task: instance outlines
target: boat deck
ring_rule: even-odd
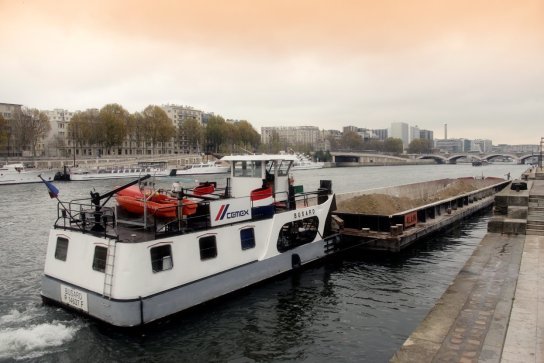
[[[73,202],[58,205],[58,218],[55,224],[55,228],[82,232],[105,238],[110,238],[122,242],[143,242],[165,237],[179,235],[212,229],[209,203],[203,201],[199,202],[195,214],[188,216],[184,215],[179,218],[163,219],[148,214],[146,218],[128,214],[118,207],[102,207],[98,213],[95,207],[89,204]],[[318,192],[298,193],[295,200],[290,203],[286,201],[276,203],[266,206],[252,208],[252,221],[272,218],[275,214],[282,213],[319,204]]]

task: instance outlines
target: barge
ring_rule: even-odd
[[[467,178],[444,179],[392,187],[381,188],[360,192],[337,194],[338,208],[331,213],[343,222],[342,241],[344,245],[360,245],[367,249],[379,251],[399,252],[425,236],[448,227],[453,223],[471,215],[476,212],[493,204],[494,195],[510,182],[500,178],[487,178],[483,179]]]
[[[335,197],[329,181],[323,181],[317,191],[304,192],[292,185],[290,173],[295,157],[288,155],[244,155],[223,157],[230,165],[230,176],[225,187],[210,188],[204,195],[195,188],[184,188],[177,185],[168,196],[156,197],[162,191],[128,190],[150,175],[103,194],[92,192],[90,200],[59,201],[56,221],[49,234],[41,293],[44,302],[56,304],[118,327],[131,327],[147,324],[318,260],[336,251],[339,236],[330,226],[330,212]],[[123,204],[113,205],[108,201],[114,196],[134,198],[142,208],[123,210]],[[169,208],[169,213],[159,213],[162,201],[167,201],[163,208]],[[45,182],[53,194],[59,190]]]

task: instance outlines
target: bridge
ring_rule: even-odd
[[[429,163],[431,160],[438,164],[456,164],[459,159],[465,159],[470,162],[475,161],[485,161],[490,162],[497,158],[508,159],[517,164],[523,164],[527,160],[531,158],[538,158],[538,155],[534,154],[518,155],[507,153],[474,154],[470,153],[444,154],[427,154],[415,155],[411,154],[401,157],[392,155],[368,152],[335,151],[331,153],[333,159],[333,163],[346,166],[351,165],[397,165],[408,164]]]
[[[457,154],[451,154],[447,155],[439,154],[426,154],[417,156],[418,159],[432,159],[439,163],[455,164],[459,159],[465,159],[469,161],[484,161],[491,162],[497,158],[508,159],[512,160],[515,164],[524,164],[526,160],[533,158],[538,158],[538,155],[534,154],[518,155],[507,153],[474,154],[468,153],[459,153]]]
[[[349,152],[334,151],[330,153],[332,157],[332,162],[339,166],[349,166],[372,165],[393,165],[416,164],[423,164],[430,162],[422,159],[418,160],[414,158],[400,157],[392,155],[368,152],[355,152],[347,151]]]

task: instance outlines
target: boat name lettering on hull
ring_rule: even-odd
[[[309,216],[311,216],[315,215],[316,212],[314,208],[306,210],[294,212],[294,218],[301,218]]]
[[[66,304],[79,309],[86,311],[88,311],[87,298],[87,294],[79,290],[63,285],[61,285],[61,301]]]

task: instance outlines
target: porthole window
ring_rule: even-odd
[[[55,258],[62,261],[66,261],[67,256],[67,252],[69,241],[67,238],[61,237],[57,237],[57,241],[55,251]]]
[[[109,250],[105,247],[100,246],[96,246],[95,249],[93,260],[93,264],[92,266],[93,270],[101,272],[105,272],[107,255],[107,250]]]
[[[217,255],[216,236],[206,236],[208,237],[203,237],[199,239],[199,243],[200,253],[201,260],[205,260],[210,259],[217,257]]]
[[[242,250],[245,250],[250,249],[255,247],[255,239],[254,228],[246,228],[241,230],[240,231],[241,246]]]
[[[158,272],[173,269],[173,261],[172,256],[171,245],[163,245],[157,247],[151,248],[151,260],[152,268],[153,272]]]

